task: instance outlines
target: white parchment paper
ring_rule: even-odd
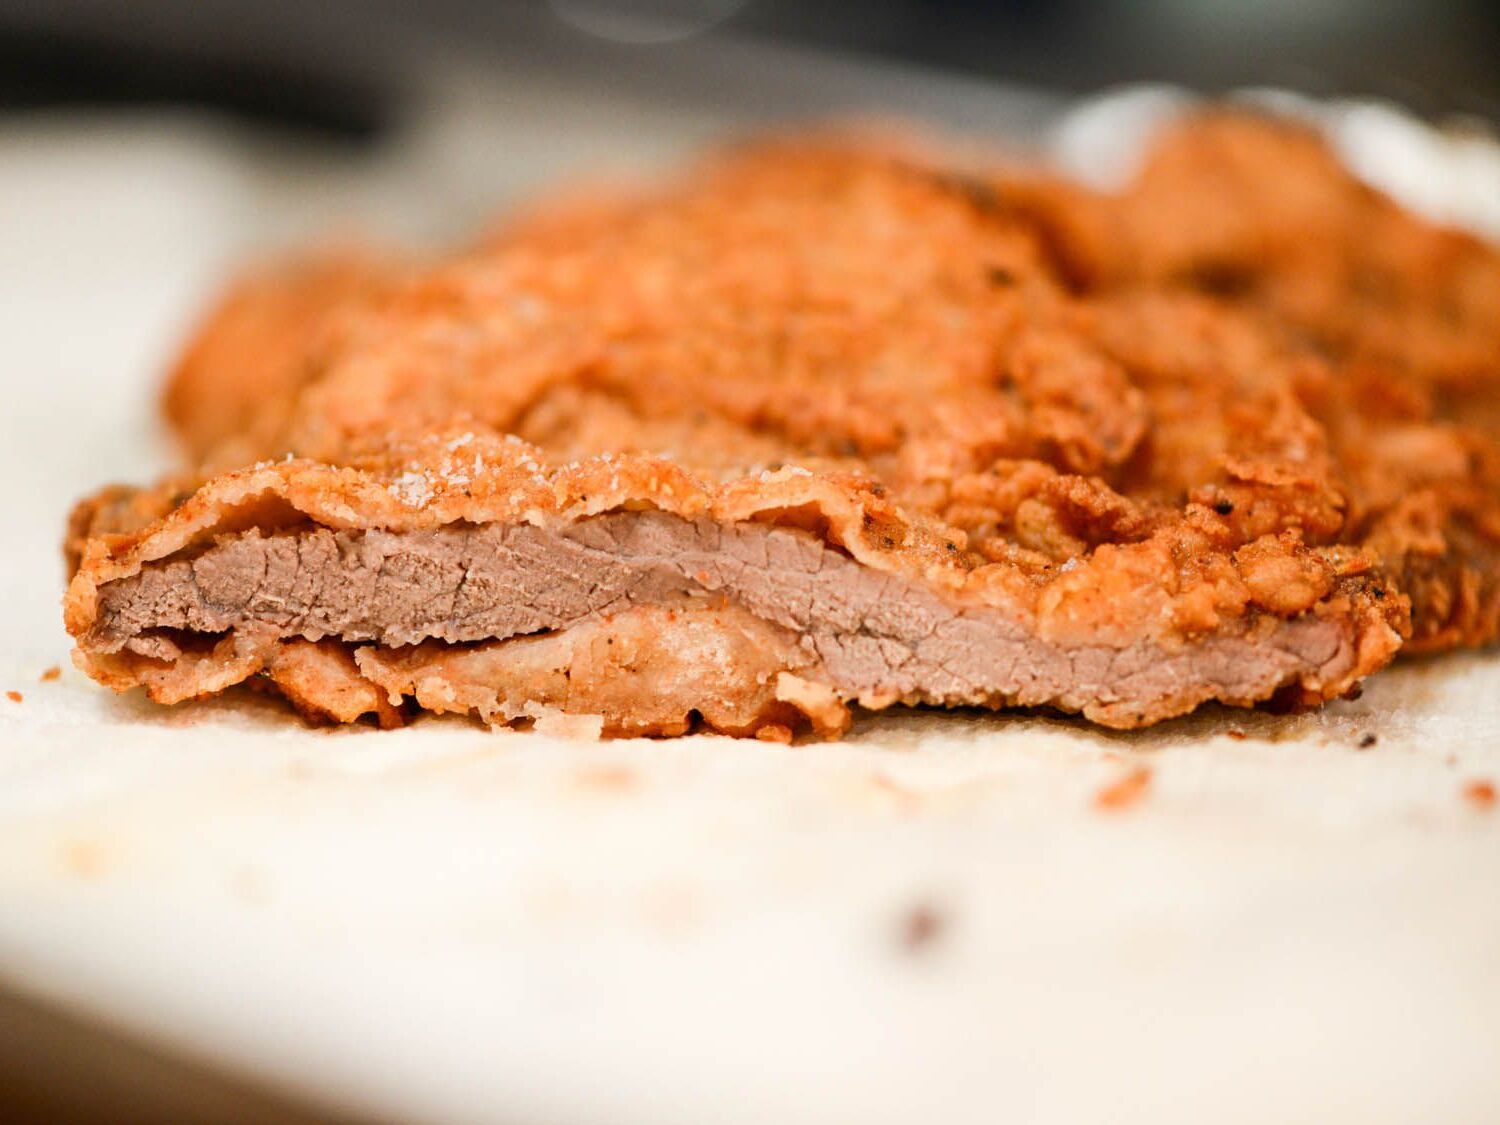
[[[1492,653],[1409,664],[1376,677],[1362,699],[1293,719],[1215,712],[1128,737],[1033,717],[895,715],[864,722],[844,744],[785,748],[713,738],[583,745],[435,720],[396,732],[312,731],[253,697],[165,710],[103,692],[67,666],[57,542],[67,505],[106,478],[145,479],[165,463],[151,398],[160,367],[216,275],[247,248],[340,221],[440,232],[501,195],[604,148],[648,162],[712,131],[710,116],[536,89],[418,122],[399,155],[357,159],[286,149],[193,118],[39,118],[0,130],[0,472],[6,516],[0,530],[0,686],[25,698],[0,701],[0,975],[7,983],[326,1103],[405,1120],[625,1122],[945,1121],[1285,1122],[1482,1120],[1500,1115],[1500,820],[1462,796],[1471,779],[1500,779],[1500,662]],[[1096,808],[1096,792],[1143,764],[1152,772],[1143,800],[1118,812]]]

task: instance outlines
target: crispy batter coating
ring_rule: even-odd
[[[1477,237],[1422,221],[1348,173],[1322,139],[1303,125],[1274,119],[1219,113],[1189,118],[1158,137],[1135,181],[1113,198],[1039,177],[1010,184],[1018,205],[1045,231],[1044,240],[1075,290],[1097,302],[1136,301],[1140,292],[1194,292],[1250,322],[1287,352],[1317,357],[1294,378],[1298,398],[1323,430],[1340,467],[1351,504],[1345,538],[1374,548],[1413,603],[1412,651],[1432,651],[1493,641],[1500,628],[1500,251]]]
[[[930,590],[963,613],[996,610],[1040,644],[1180,654],[1273,643],[1286,627],[1320,622],[1347,656],[1288,663],[1250,688],[1210,677],[1134,699],[1126,686],[961,698],[935,688],[905,693],[912,702],[1049,703],[1115,726],[1142,726],[1214,699],[1245,706],[1276,692],[1301,704],[1336,697],[1391,659],[1409,633],[1425,649],[1491,640],[1497,618],[1494,407],[1497,253],[1479,242],[1421,224],[1351,179],[1312,138],[1279,124],[1210,117],[1166,141],[1135,187],[1115,198],[1017,172],[955,174],[918,149],[817,137],[767,142],[723,153],[664,185],[533,212],[466,253],[420,269],[337,256],[240,287],[198,337],[170,384],[168,413],[196,458],[192,470],[151,490],[108,489],[75,512],[67,549],[78,565],[65,608],[84,669],[117,689],[140,685],[167,703],[258,675],[308,712],[343,721],[368,712],[390,723],[397,702],[511,718],[555,709],[601,715],[608,732],[680,733],[695,716],[732,733],[840,730],[842,703],[789,657],[716,684],[713,706],[694,706],[671,653],[627,665],[600,647],[669,633],[650,613],[521,651],[508,642],[472,650],[431,640],[409,653],[244,630],[221,636],[150,635],[110,652],[95,643],[104,588],[238,534],[310,526],[401,531],[499,523],[554,528],[613,511],[649,509],[730,527],[754,523],[796,528],[903,587]],[[702,652],[773,651],[786,642],[728,610],[685,620]],[[637,678],[656,709],[598,685]],[[580,670],[573,690],[536,656]],[[1409,328],[1371,327],[1372,309]]]
[[[227,289],[191,335],[167,381],[162,410],[190,460],[198,463],[211,451],[245,430],[249,417],[286,404],[301,383],[314,375],[321,352],[337,347],[337,330],[347,312],[380,299],[402,274],[402,264],[357,245],[339,243],[246,271]]]

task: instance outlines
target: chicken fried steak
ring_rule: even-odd
[[[470,251],[421,268],[306,264],[277,298],[236,296],[207,322],[171,385],[172,418],[199,459],[191,471],[148,490],[112,488],[78,506],[68,540],[76,570],[64,608],[80,665],[104,683],[174,703],[248,680],[278,690],[311,717],[393,723],[415,708],[645,735],[708,729],[775,738],[842,731],[852,705],[1048,706],[1122,729],[1149,724],[1211,702],[1313,704],[1345,693],[1392,658],[1413,629],[1433,647],[1485,640],[1493,630],[1494,477],[1490,435],[1455,422],[1419,354],[1396,362],[1320,336],[1247,286],[1129,274],[1099,229],[1137,230],[1129,201],[1009,173],[955,174],[916,148],[811,137],[725,152],[662,186],[583,199],[525,216]],[[239,424],[226,428],[217,385],[242,405]],[[1420,483],[1445,501],[1417,511],[1408,496]],[[258,397],[242,390],[258,363],[272,373]],[[1424,580],[1455,592],[1423,597]]]

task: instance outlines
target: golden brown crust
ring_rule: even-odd
[[[1315,356],[1293,378],[1299,399],[1322,430],[1345,483],[1352,510],[1345,538],[1375,550],[1413,603],[1412,651],[1489,643],[1500,636],[1500,253],[1478,237],[1422,221],[1350,175],[1318,135],[1300,124],[1242,114],[1212,113],[1189,118],[1158,136],[1136,180],[1115,197],[1040,178],[1016,182],[1010,189],[1091,299],[1110,301],[1141,291],[1196,291],[1227,321],[1231,312],[1285,352]]]
[[[404,718],[400,700],[391,701],[390,694],[361,674],[349,647],[333,640],[314,642],[293,639],[280,641],[267,661],[264,671],[266,679],[303,716],[313,723],[350,723],[370,714],[381,728],[388,729],[402,725]]]
[[[244,433],[255,416],[289,401],[300,385],[316,375],[319,354],[335,347],[340,319],[375,301],[394,286],[406,267],[357,244],[331,245],[243,272],[207,311],[189,338],[167,379],[162,402],[163,412],[191,462],[200,462],[223,443]]]
[[[673,736],[688,733],[699,723],[714,731],[743,737],[773,726],[788,730],[807,727],[818,737],[836,737],[849,726],[850,714],[843,701],[824,688],[809,695],[788,670],[805,660],[794,636],[731,604],[688,607],[641,606],[557,632],[475,645],[455,646],[434,642],[394,649],[374,645],[358,648],[354,657],[361,672],[397,703],[409,696],[424,710],[475,715],[498,724],[527,718],[545,726],[559,715],[596,717],[599,734],[614,736]]]

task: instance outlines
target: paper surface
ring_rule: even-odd
[[[246,697],[166,710],[107,693],[70,668],[60,618],[59,532],[69,503],[107,479],[146,479],[167,461],[152,415],[158,370],[225,263],[255,245],[351,216],[432,232],[467,215],[477,188],[453,171],[456,134],[430,129],[419,173],[268,148],[190,119],[41,119],[0,132],[4,525],[0,635],[0,697],[0,979],[328,1104],[403,1120],[634,1122],[1113,1120],[1117,1122],[1482,1120],[1500,1113],[1500,815],[1464,797],[1472,779],[1500,780],[1500,661],[1491,653],[1406,664],[1373,678],[1363,699],[1295,718],[1217,711],[1128,736],[1035,717],[897,714],[862,721],[846,743],[786,748],[714,738],[584,745],[435,719],[398,732],[309,730],[269,701]],[[628,124],[633,154],[646,161],[711,131],[714,120],[619,104],[574,109],[576,151]],[[516,185],[569,161],[522,130],[506,141]],[[1096,794],[1143,766],[1150,779],[1136,804],[1104,810]]]

